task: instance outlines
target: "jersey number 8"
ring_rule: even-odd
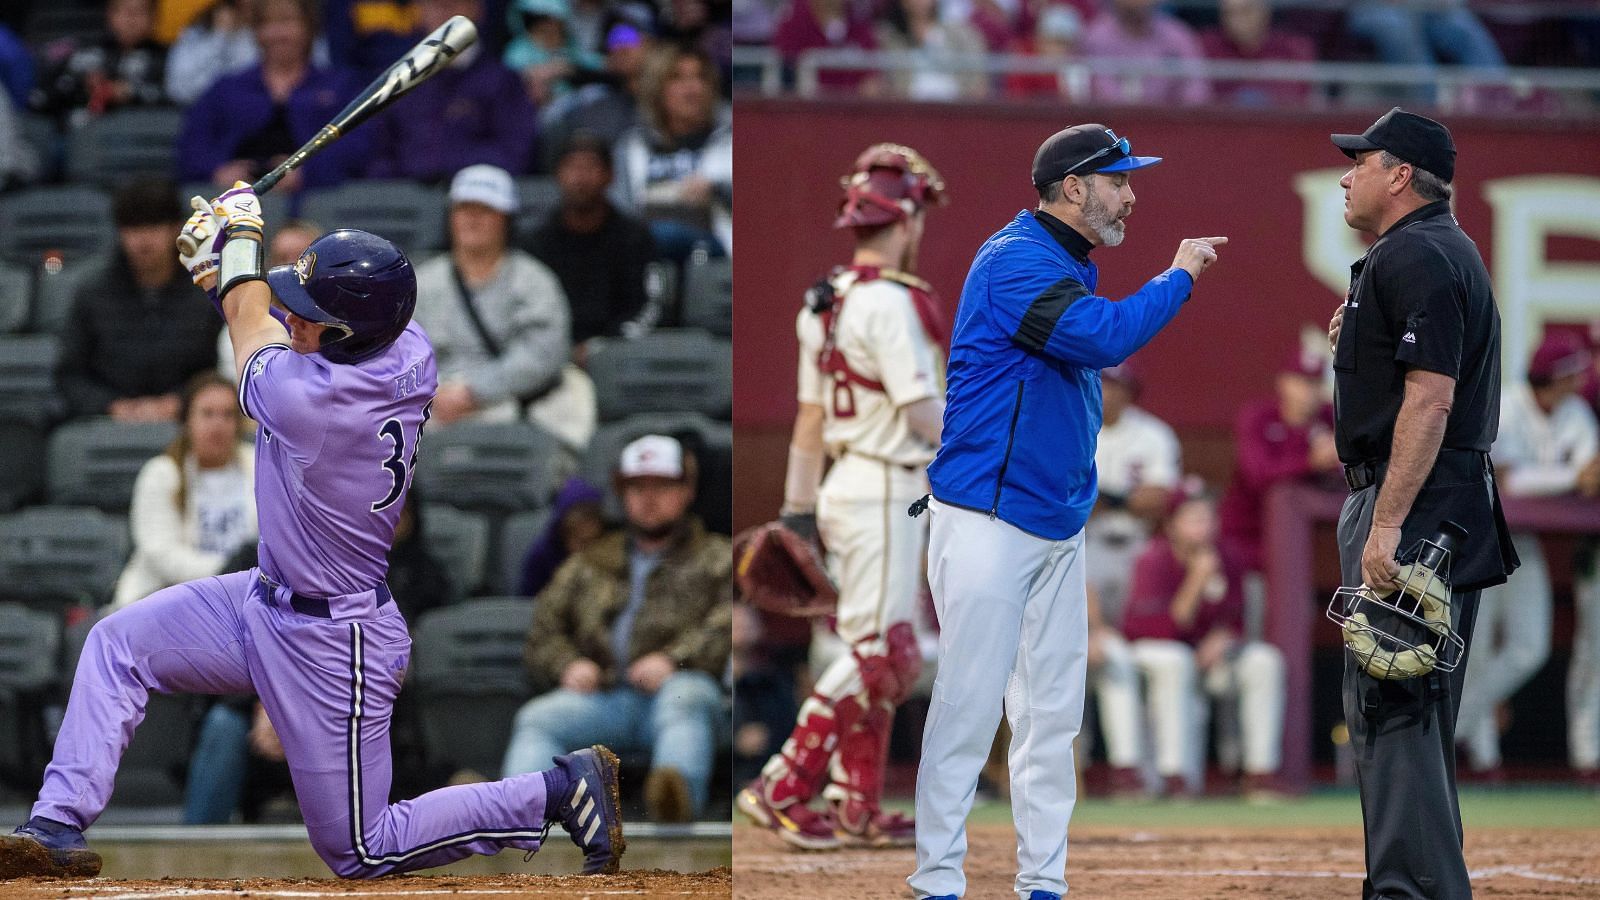
[[[400,420],[396,418],[387,419],[378,429],[377,436],[380,440],[387,439],[393,443],[392,452],[382,465],[393,476],[393,482],[387,496],[371,505],[372,512],[379,512],[389,507],[403,496],[409,481],[409,475],[415,468],[418,448],[423,431],[431,415],[432,400],[423,409],[422,420],[419,424],[409,459],[405,455],[405,438]]]

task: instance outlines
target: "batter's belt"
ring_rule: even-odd
[[[327,619],[333,619],[329,598],[304,596],[289,590],[288,599],[291,608],[296,612],[310,616]],[[275,595],[278,589],[288,590],[286,586],[276,583],[263,573],[258,573],[257,589],[266,591],[269,595]],[[385,584],[381,583],[373,590],[375,600],[374,607],[381,608],[394,598]],[[270,596],[266,600],[271,603]]]

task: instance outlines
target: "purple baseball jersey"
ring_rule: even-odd
[[[546,782],[538,772],[489,783],[449,787],[392,805],[389,727],[393,704],[406,675],[411,644],[407,626],[383,583],[388,552],[437,380],[432,349],[422,329],[413,323],[386,352],[357,364],[337,364],[275,344],[260,349],[248,359],[239,396],[244,410],[259,422],[256,487],[261,536],[261,568],[179,584],[125,607],[96,624],[85,643],[51,762],[32,814],[87,829],[108,803],[119,762],[153,692],[257,693],[280,737],[312,846],[333,871],[344,877],[368,877],[435,866],[470,855],[540,848],[546,825]]]
[[[385,578],[389,551],[438,381],[433,351],[421,327],[413,322],[386,352],[356,365],[331,363],[319,354],[300,355],[284,344],[268,344],[251,355],[243,370],[238,399],[246,414],[258,422],[256,484],[260,537],[260,568],[271,579],[305,596],[332,597],[371,589]]]

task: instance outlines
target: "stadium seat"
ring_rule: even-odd
[[[410,256],[419,257],[444,246],[445,205],[442,193],[408,181],[355,181],[333,188],[308,193],[303,200],[300,217],[315,221],[327,228],[341,227],[365,230],[384,237],[398,245]]]
[[[496,582],[491,586],[504,595],[517,595],[519,591],[523,561],[530,546],[545,530],[552,514],[551,510],[541,509],[514,514],[501,522],[492,572]]]
[[[126,511],[130,502],[135,479],[145,463],[163,451],[176,437],[179,429],[174,422],[126,423],[102,417],[71,421],[57,428],[50,438],[47,462],[48,497],[51,503],[65,505],[92,505],[108,511]]]
[[[0,417],[0,473],[5,473],[0,479],[0,513],[7,512],[38,500],[45,484],[44,469],[38,462],[45,457],[47,434],[46,426],[41,422]],[[5,351],[0,345],[0,354]]]
[[[86,280],[96,276],[111,259],[107,253],[96,253],[65,260],[49,260],[38,267],[29,331],[59,335],[64,332],[78,293]]]
[[[424,743],[429,760],[448,761],[458,769],[468,767],[492,779],[498,775],[516,711],[529,695],[522,659],[524,641],[532,619],[532,602],[526,598],[500,597],[474,600],[443,609],[435,609],[421,616],[413,631],[413,688],[420,692]]]
[[[54,419],[61,407],[56,394],[54,372],[60,354],[57,338],[47,335],[0,336],[0,418],[25,421],[42,426]]]
[[[445,503],[457,508],[501,512],[531,509],[545,505],[554,494],[554,462],[560,454],[557,440],[540,426],[526,423],[461,423],[428,431],[421,444],[416,476],[420,488],[431,501]]]
[[[23,331],[30,322],[33,278],[27,267],[0,262],[0,334],[8,334]]]
[[[685,326],[706,329],[719,336],[732,338],[733,320],[733,272],[731,259],[723,257],[692,262],[687,266],[683,305],[682,321]]]
[[[634,339],[594,339],[588,362],[588,371],[595,384],[600,420],[607,423],[642,412],[695,411],[716,418],[728,418],[732,408],[732,379],[731,343],[698,329],[661,329]]]
[[[37,264],[48,253],[59,252],[68,259],[88,255],[110,247],[116,238],[111,222],[111,202],[109,196],[96,188],[84,185],[32,188],[0,197],[0,256],[29,265]]]
[[[13,603],[0,603],[0,782],[28,794],[36,789],[50,753],[43,714],[45,704],[56,686],[61,638],[61,624],[58,616]]]
[[[174,806],[183,803],[186,770],[194,740],[194,700],[187,695],[153,693],[149,694],[144,718],[137,727],[117,769],[113,793],[115,803],[120,806]]]
[[[424,506],[422,520],[426,547],[448,572],[454,592],[447,602],[456,602],[477,592],[483,584],[490,541],[490,527],[487,517],[482,514],[462,511],[440,503],[429,503]]]
[[[130,543],[126,519],[86,507],[36,507],[0,517],[0,598],[39,602],[100,604],[107,600],[127,557]]]
[[[18,116],[22,138],[34,149],[41,166],[41,181],[54,181],[61,153],[61,138],[55,120],[49,116],[32,113]]]
[[[121,110],[97,117],[71,134],[68,140],[65,169],[68,179],[75,182],[95,184],[110,190],[130,178],[143,177],[172,178],[175,167],[174,152],[183,114],[181,109],[152,107]]]
[[[696,455],[700,470],[693,512],[700,516],[708,529],[723,533],[731,532],[732,428],[728,423],[713,421],[699,413],[650,413],[637,415],[603,426],[598,430],[581,462],[579,475],[606,490],[605,512],[608,518],[619,521],[622,517],[621,505],[612,488],[612,473],[623,447],[635,439],[647,434],[665,434],[677,438]]]
[[[92,35],[103,31],[105,26],[105,12],[102,4],[79,2],[72,0],[56,0],[49,2],[32,4],[22,36],[33,48],[42,48],[47,44],[62,38],[82,39],[83,35]]]
[[[528,176],[515,179],[521,208],[518,215],[540,221],[560,204],[560,189],[555,179],[548,176]]]

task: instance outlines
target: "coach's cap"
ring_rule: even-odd
[[[677,480],[683,478],[685,474],[683,446],[672,437],[660,435],[646,435],[631,442],[622,451],[616,473],[619,478],[656,477]]]
[[[450,203],[480,203],[507,215],[514,214],[518,207],[518,197],[516,187],[511,175],[504,169],[488,164],[476,164],[460,170],[452,180],[449,193]]]
[[[1552,382],[1583,373],[1589,369],[1592,359],[1590,351],[1578,335],[1567,331],[1554,331],[1546,335],[1532,357],[1528,370],[1528,380],[1536,386],[1548,385]]]
[[[1334,134],[1330,136],[1333,144],[1353,159],[1361,152],[1381,149],[1448,182],[1453,180],[1456,150],[1448,128],[1435,120],[1395,107],[1376,121],[1362,134]]]
[[[1073,126],[1059,131],[1045,140],[1036,152],[1032,172],[1033,183],[1037,187],[1059,180],[1070,174],[1083,175],[1098,172],[1117,172],[1130,171],[1154,165],[1162,161],[1162,157],[1144,157],[1131,155],[1131,141],[1117,135],[1105,125],[1092,123]]]

